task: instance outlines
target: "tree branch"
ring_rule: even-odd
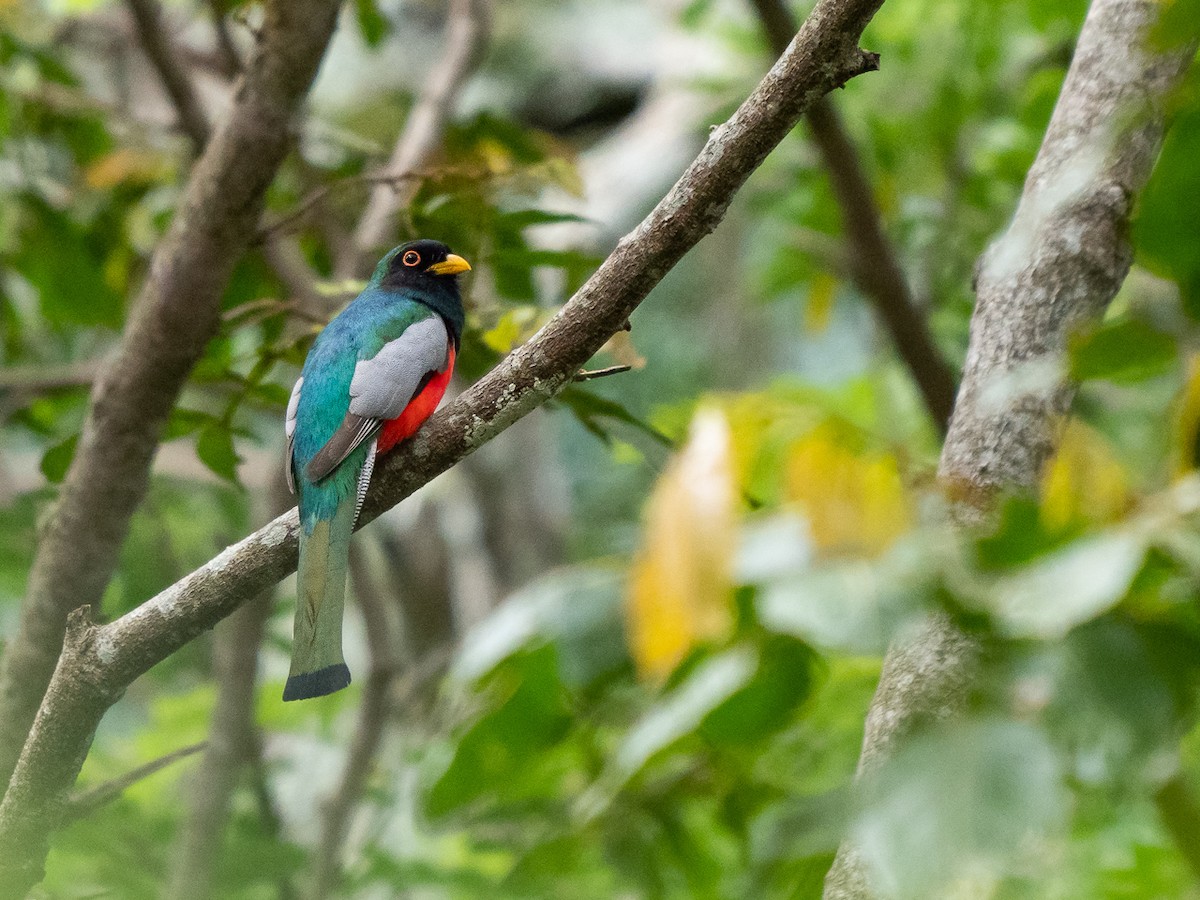
[[[258,738],[254,718],[254,703],[259,649],[274,599],[272,592],[265,592],[240,608],[219,626],[213,644],[215,674],[218,687],[217,704],[212,716],[207,748],[198,768],[192,773],[187,809],[177,841],[166,895],[176,900],[203,900],[212,896],[213,878],[221,852],[222,838],[231,800],[246,765],[257,753]]]
[[[152,259],[149,276],[132,308],[121,346],[97,382],[75,457],[44,529],[31,571],[19,628],[0,662],[0,784],[11,773],[58,657],[67,613],[82,604],[97,604],[110,579],[132,515],[147,490],[149,468],[166,420],[184,383],[219,324],[219,301],[235,261],[255,232],[265,192],[291,143],[291,120],[311,82],[335,25],[339,0],[273,0],[266,4],[264,30],[231,109],[195,166],[179,210]]]
[[[390,694],[392,683],[399,670],[398,637],[388,612],[386,599],[368,570],[361,543],[351,547],[349,569],[355,597],[365,622],[370,663],[364,686],[356,725],[338,786],[322,805],[320,838],[314,852],[309,898],[320,900],[333,894],[341,872],[343,847],[350,818],[366,786],[382,743],[385,728],[391,712]]]
[[[165,768],[204,749],[206,744],[203,742],[186,746],[136,768],[125,774],[72,797],[64,814],[64,821],[67,822],[86,817],[102,807],[116,800],[126,789]]]
[[[195,152],[200,154],[209,137],[210,126],[202,104],[187,73],[183,69],[179,54],[174,52],[162,20],[162,9],[157,0],[126,0],[142,49],[161,79],[164,88],[179,117],[179,125],[192,143]]]
[[[1095,0],[1089,9],[1068,74],[1011,225],[981,258],[964,380],[941,459],[940,475],[961,497],[960,518],[974,520],[999,490],[1032,490],[1057,441],[1060,423],[1073,398],[1076,387],[1065,378],[1062,360],[1071,331],[1100,317],[1125,278],[1133,257],[1127,231],[1134,200],[1148,179],[1163,139],[1165,109],[1197,47],[1156,48],[1150,37],[1162,6],[1150,0]],[[976,669],[978,645],[938,615],[913,639],[890,650],[868,718],[859,772],[873,771],[916,722],[949,717],[961,711]],[[844,844],[826,880],[825,897],[831,900],[874,898],[862,860],[852,845]]]
[[[394,177],[395,181],[379,183],[374,188],[356,229],[336,269],[341,277],[350,277],[363,270],[384,244],[390,244],[397,212],[410,204],[420,182],[406,176],[422,167],[439,145],[460,87],[478,63],[490,29],[490,0],[450,0],[447,27],[446,46],[437,68],[429,74],[419,100],[410,113],[402,134],[382,175]]]
[[[648,293],[689,249],[717,226],[737,190],[818,97],[855,76],[878,67],[877,57],[857,47],[862,30],[883,0],[820,0],[790,47],[729,121],[713,130],[703,150],[671,190],[633,232],[621,240],[613,252],[558,314],[532,339],[426,424],[420,434],[381,462],[359,521],[365,524],[458,461],[562,389],[612,334],[618,332]],[[91,625],[87,608],[71,613],[60,659],[0,810],[0,897],[23,894],[40,876],[49,839],[102,716],[130,682],[296,567],[297,518],[294,509],[234,546],[137,609],[104,626]],[[239,239],[253,231],[253,215],[236,231]],[[139,442],[124,441],[125,449],[135,449]],[[287,9],[303,6],[291,0]]]
[[[10,393],[19,395],[36,394],[91,385],[95,379],[99,368],[97,362],[91,360],[73,363],[20,366],[11,367],[0,370],[0,394]]]
[[[230,32],[226,18],[227,9],[225,0],[207,0],[207,6],[209,10],[213,25],[217,48],[217,58],[222,72],[226,77],[231,79],[242,71],[242,63],[241,56]]]
[[[939,431],[944,433],[953,407],[956,388],[954,376],[937,347],[914,298],[894,248],[884,231],[882,215],[858,154],[834,102],[827,97],[815,102],[805,115],[811,136],[819,151],[840,209],[843,227],[850,251],[847,255],[853,280],[874,308],[889,333],[894,346],[918,387],[929,415]],[[796,31],[796,22],[782,0],[752,0],[773,51],[778,55],[785,52]]]

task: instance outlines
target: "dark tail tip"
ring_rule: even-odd
[[[311,672],[288,676],[282,698],[285,702],[320,697],[343,689],[351,683],[351,673],[343,662]]]

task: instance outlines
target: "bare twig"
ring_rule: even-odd
[[[718,225],[737,190],[818,97],[855,76],[878,67],[878,57],[858,48],[859,35],[883,0],[819,0],[793,45],[728,121],[713,130],[705,146],[678,182],[542,330],[431,420],[418,435],[381,461],[358,523],[365,524],[553,396],[625,322],[650,291],[690,248]],[[23,894],[40,877],[50,835],[102,716],[131,681],[296,567],[297,517],[292,510],[130,613],[104,626],[92,625],[87,607],[70,615],[61,657],[0,810],[0,897]],[[241,223],[238,235],[250,236],[254,219]],[[75,568],[84,563],[78,546],[72,548]],[[288,11],[307,5],[288,0]],[[312,8],[297,11],[311,19]],[[196,297],[181,287],[188,302]]]
[[[579,372],[573,376],[573,381],[582,382],[624,373],[632,370],[632,365],[616,365],[595,370],[584,370]]]
[[[429,177],[428,173],[409,170],[395,172],[375,172],[349,176],[319,187],[307,194],[288,212],[261,226],[256,237],[257,242],[265,240],[271,235],[285,231],[333,193],[364,185],[387,185],[398,191],[400,185],[409,181],[416,181]]]
[[[384,172],[399,175],[420,169],[439,146],[446,123],[453,111],[453,102],[462,84],[477,64],[490,26],[490,0],[450,0],[446,47],[437,67],[425,80],[425,89],[410,114]],[[378,184],[372,192],[367,205],[343,257],[337,262],[336,271],[343,277],[358,274],[385,243],[389,243],[397,212],[409,204],[415,192],[417,182],[407,179],[393,184]]]
[[[42,365],[20,366],[0,369],[0,393],[27,394],[39,394],[47,392],[87,386],[93,383],[100,368],[99,361],[85,361],[60,365]]]
[[[953,406],[956,389],[954,376],[937,347],[914,298],[894,248],[884,232],[882,214],[857,152],[832,99],[827,96],[813,105],[806,115],[810,134],[819,151],[839,206],[849,252],[845,254],[851,277],[875,309],[918,388],[932,421],[944,434]],[[752,0],[775,54],[785,53],[796,32],[796,23],[782,0]]]
[[[0,784],[11,772],[58,659],[67,613],[82,604],[98,604],[111,577],[134,510],[145,495],[150,466],[168,416],[190,372],[219,326],[219,300],[234,265],[256,228],[264,194],[289,147],[292,118],[313,77],[337,19],[338,0],[268,0],[261,39],[231,109],[193,169],[178,212],[153,257],[149,275],[131,311],[121,344],[97,381],[78,447],[52,513],[48,516],[29,577],[18,630],[7,645],[0,666]]]
[[[1150,36],[1162,7],[1147,0],[1093,0],[1040,151],[1028,175],[1021,201],[1008,231],[982,256],[964,380],[941,458],[940,475],[960,496],[959,517],[976,519],[998,490],[1032,490],[1057,442],[1059,425],[1073,398],[1075,387],[1059,374],[1069,334],[1082,323],[1098,320],[1125,278],[1132,258],[1128,229],[1134,199],[1145,184],[1161,145],[1167,101],[1180,83],[1197,46],[1163,48]],[[977,666],[978,646],[943,616],[937,616],[922,631],[889,651],[867,722],[859,773],[875,771],[915,722],[955,716],[964,706]],[[856,848],[844,843],[827,878],[824,896],[830,900],[865,900],[876,896]]]
[[[180,749],[136,768],[125,774],[71,797],[64,813],[64,821],[73,821],[87,816],[118,798],[128,788],[176,762],[202,751],[206,745],[204,741]]]

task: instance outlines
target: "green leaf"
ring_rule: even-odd
[[[789,725],[795,712],[810,694],[815,684],[813,673],[816,656],[807,646],[787,636],[769,637],[760,651],[758,668],[754,676],[746,685],[713,710],[703,721],[700,731],[705,738],[717,744],[736,745],[754,744]]]
[[[217,421],[210,414],[197,410],[178,407],[172,410],[163,438],[164,441],[173,440],[195,432],[205,425]]]
[[[1029,865],[1023,857],[1062,833],[1067,813],[1067,800],[1058,757],[1044,734],[1029,724],[998,719],[983,719],[942,727],[909,742],[867,786],[867,801],[853,827],[854,841],[881,895],[911,898],[945,896],[940,888],[967,875],[984,883]]]
[[[1072,339],[1070,350],[1072,376],[1078,380],[1103,379],[1120,383],[1136,382],[1162,374],[1170,369],[1178,359],[1177,345],[1174,337],[1137,318],[1127,318],[1103,324],[1093,330],[1077,335]]]
[[[519,231],[529,227],[546,224],[579,223],[588,222],[588,219],[573,213],[557,212],[532,208],[501,213],[496,218],[497,224]]]
[[[105,281],[102,257],[93,247],[94,239],[65,215],[52,209],[43,202],[31,200],[25,206],[28,218],[14,266],[37,290],[43,315],[55,324],[120,326],[123,309],[122,298]]]
[[[253,382],[248,387],[248,395],[259,401],[275,407],[286,408],[290,399],[291,389],[272,382]]]
[[[355,0],[354,5],[356,18],[362,36],[366,44],[370,47],[377,47],[391,31],[391,23],[388,18],[381,13],[376,0]]]
[[[443,816],[474,800],[486,798],[505,803],[553,794],[557,788],[550,775],[555,763],[551,749],[568,733],[571,723],[553,647],[544,646],[510,659],[493,674],[487,686],[496,704],[457,739],[451,763],[430,789],[425,808],[432,817]]]
[[[220,423],[214,423],[207,426],[200,432],[196,447],[197,453],[202,462],[212,471],[220,477],[236,484],[238,483],[237,466],[240,460],[233,446],[233,435],[228,427]]]
[[[48,449],[43,455],[40,466],[41,471],[50,483],[61,483],[74,457],[78,442],[79,434],[75,433]]]
[[[766,628],[799,637],[819,647],[858,653],[882,653],[900,628],[921,614],[934,595],[937,560],[928,543],[915,539],[897,543],[883,558],[874,563],[852,562],[767,582],[760,591],[758,614]]]
[[[568,687],[583,687],[629,663],[622,627],[624,576],[620,570],[593,564],[572,566],[544,575],[503,601],[496,611],[468,634],[455,661],[452,675],[464,681],[477,681],[495,670],[502,662],[541,642],[554,642],[561,678]]]
[[[1037,684],[1047,702],[1043,718],[1057,745],[1072,748],[1072,775],[1081,782],[1104,791],[1157,782],[1162,775],[1155,772],[1154,755],[1176,753],[1181,707],[1164,676],[1174,667],[1190,666],[1180,700],[1187,700],[1194,689],[1196,646],[1175,646],[1159,634],[1144,631],[1118,616],[1108,616],[1074,630],[1062,641],[1040,645],[1038,651],[1021,661],[1012,681],[1017,685]]]
[[[998,578],[981,591],[967,587],[998,620],[1000,629],[1009,636],[1048,639],[1059,639],[1073,628],[1096,617],[1118,603],[1128,590],[1146,555],[1146,538],[1127,530],[1119,530],[1081,538],[1023,568]]]
[[[750,836],[752,856],[759,862],[777,862],[808,857],[823,853],[833,853],[841,842],[853,808],[846,788],[813,797],[791,797],[766,807],[751,824]]]
[[[618,783],[631,779],[656,755],[699,728],[708,716],[750,683],[758,668],[758,658],[750,647],[739,647],[720,654],[699,664],[685,680],[638,722],[626,737],[617,751],[612,772]]]
[[[1193,318],[1200,318],[1200,246],[1195,229],[1196,215],[1195,198],[1200,197],[1200,167],[1195,163],[1200,157],[1200,89],[1195,87],[1197,75],[1193,74],[1190,101],[1171,125],[1151,178],[1140,198],[1133,226],[1133,238],[1139,262],[1157,274],[1175,280],[1183,291],[1184,305]],[[1193,0],[1172,4],[1178,10],[1197,6]]]
[[[611,439],[602,422],[607,418],[632,426],[664,446],[672,447],[672,441],[651,425],[633,414],[620,403],[588,390],[575,386],[568,386],[555,397],[555,402],[565,405],[588,431],[607,444]]]

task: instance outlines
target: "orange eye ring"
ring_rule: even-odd
[[[417,266],[421,261],[421,256],[416,250],[410,250],[405,252],[402,258],[402,261],[405,266],[412,267]]]

